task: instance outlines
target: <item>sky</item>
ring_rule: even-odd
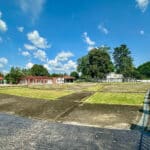
[[[48,69],[50,73],[56,72],[59,73],[69,73],[77,68],[77,60],[88,53],[93,47],[107,46],[111,47],[110,53],[112,54],[114,48],[122,44],[126,44],[131,51],[135,66],[138,66],[143,63],[150,60],[150,54],[149,50],[150,44],[150,0],[81,0],[11,0],[3,1],[5,0],[0,0],[0,72],[7,73],[11,67],[31,68],[35,64],[42,64]]]

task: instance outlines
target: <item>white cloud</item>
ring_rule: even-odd
[[[44,65],[49,71],[54,72],[60,73],[64,73],[67,72],[65,73],[70,73],[71,71],[76,70],[76,66],[77,66],[76,62],[72,61],[74,60],[69,60],[70,57],[74,56],[71,52],[67,52],[63,51],[59,53],[58,53],[54,59],[48,60],[49,61],[45,64]]]
[[[35,47],[40,48],[44,48],[42,49],[49,48],[52,46],[50,45],[48,45],[48,43],[46,39],[40,36],[38,31],[36,30],[34,30],[34,31],[27,34],[28,39]]]
[[[48,61],[48,65],[50,65],[56,67],[60,65],[61,63],[57,61],[56,57],[54,60],[50,60]]]
[[[89,45],[87,49],[89,51],[95,48],[96,47],[92,46]]]
[[[29,44],[24,44],[25,49],[29,50],[33,50],[38,49],[34,46]]]
[[[7,31],[7,26],[6,22],[1,19],[2,15],[2,12],[0,12],[0,31],[4,31],[3,32]]]
[[[136,0],[137,6],[142,10],[140,11],[145,12],[149,4],[149,0]]]
[[[4,32],[7,31],[7,27],[6,23],[2,20],[0,18],[0,30]]]
[[[87,32],[84,32],[83,35],[83,39],[85,42],[85,44],[86,42],[88,46],[87,50],[89,51],[94,48],[95,44],[96,44],[94,40],[93,42],[88,35]]]
[[[47,59],[47,57],[45,51],[41,50],[37,50],[34,54],[34,57],[40,60],[41,61],[45,62]]]
[[[51,69],[48,64],[44,64],[44,67],[49,71],[51,71]]]
[[[77,66],[76,62],[72,60],[68,60],[68,61],[63,63],[54,61],[55,60],[50,60],[48,64],[44,64],[45,67],[50,71],[60,73],[66,73],[64,72],[69,73],[73,71],[76,70]]]
[[[1,57],[0,60],[0,68],[3,68],[6,64],[7,66],[8,61],[5,57]]]
[[[0,63],[2,63],[6,65],[8,62],[9,61],[5,58],[4,57],[0,58]]]
[[[76,70],[77,66],[76,62],[75,62],[71,60],[70,60],[65,64],[64,65],[64,70],[71,71]]]
[[[44,5],[46,1],[47,0],[17,0],[16,3],[17,1],[17,5],[18,3],[20,7],[23,12],[29,15],[29,13],[33,22],[37,19],[38,19],[39,16],[43,9]]]
[[[61,51],[63,52],[58,53],[56,57],[54,57],[56,58],[48,61],[48,65],[52,66],[57,68],[62,67],[62,62],[64,62],[68,61],[69,58],[73,56],[74,56],[71,52],[67,52]]]
[[[27,51],[23,51],[22,54],[24,56],[30,56],[30,53]]]
[[[141,30],[140,33],[142,35],[146,34],[145,33],[144,30]]]
[[[84,31],[83,35],[84,41],[89,45],[95,45],[95,42],[91,40],[86,31],[85,33]]]
[[[107,35],[109,33],[108,29],[104,26],[103,25],[99,25],[98,28],[100,31]]]
[[[26,68],[28,69],[32,68],[32,67],[34,64],[30,62],[26,64]]]
[[[24,31],[24,27],[17,27],[17,28],[19,32],[23,32]]]
[[[69,58],[73,56],[74,55],[70,52],[65,52],[64,51],[60,52],[56,57],[56,60],[59,61],[67,61],[68,59]]]
[[[24,44],[24,48],[27,50],[30,50],[30,54],[34,56],[33,57],[39,60],[44,62],[48,61],[47,55],[45,51],[44,50],[51,47],[52,46],[48,44],[47,39],[44,38],[40,36],[38,31],[36,30],[33,31],[28,33],[27,32],[27,36],[28,40],[32,43],[28,44]],[[24,53],[24,55],[29,55],[26,53],[28,52]]]

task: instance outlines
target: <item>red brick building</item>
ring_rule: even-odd
[[[26,76],[28,77],[21,78],[19,83],[22,84],[46,84],[50,83],[51,79],[50,77],[44,76]]]
[[[40,76],[26,76],[28,77],[21,78],[19,83],[22,84],[60,84],[67,83],[71,83],[76,79],[73,77],[69,76],[55,77]]]

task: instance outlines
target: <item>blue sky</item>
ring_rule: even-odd
[[[150,60],[149,50],[150,44],[150,20],[149,22],[150,14],[150,0],[114,0],[116,1],[108,0],[36,0],[0,0],[0,71],[4,73],[9,71],[11,66],[15,66],[29,68],[35,63],[42,64],[51,72],[69,72],[76,69],[77,64],[76,63],[77,59],[88,53],[89,50],[94,47],[106,45],[111,47],[111,53],[113,49],[121,44],[127,44],[132,53],[134,60],[134,64],[137,66],[145,62]]]

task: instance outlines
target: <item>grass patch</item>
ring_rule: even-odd
[[[98,104],[112,104],[127,105],[142,105],[143,103],[144,98],[145,94],[140,93],[136,94],[138,93],[102,93],[98,92],[94,94],[85,101],[85,103]]]
[[[145,93],[149,88],[150,90],[150,83],[130,83],[126,82],[128,83],[101,83],[102,87],[101,91],[108,92],[117,92],[115,93],[120,92],[135,93],[133,92],[141,93]]]
[[[96,91],[94,92],[99,91],[103,89],[103,84],[97,83],[99,84],[92,84],[88,86],[83,90],[88,91]]]
[[[25,88],[19,87],[15,88],[11,87],[6,87],[8,88],[0,88],[0,93],[5,94],[13,95],[18,96],[33,98],[42,99],[52,100],[56,100],[58,98],[68,95],[72,93],[71,91],[57,90],[59,91],[55,90],[45,90],[37,89]]]

